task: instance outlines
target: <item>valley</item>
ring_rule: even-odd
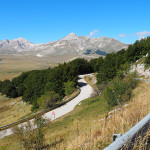
[[[10,79],[10,80],[18,76],[23,72],[34,70],[36,70],[47,69],[47,68],[56,66],[60,63],[67,62],[71,61],[77,58],[84,58],[88,60],[92,59],[93,58],[97,58],[100,56],[98,55],[95,54],[91,55],[80,55],[82,56],[75,55],[71,55],[57,56],[39,57],[30,56],[14,55],[0,55],[0,60],[1,58],[0,65],[0,80]]]
[[[140,82],[134,79],[142,76],[136,70],[131,73],[130,70],[132,65],[142,66],[136,63],[138,62],[143,63],[148,67],[150,58],[149,51],[149,44],[150,37],[137,41],[134,44],[129,46],[127,50],[123,49],[115,53],[110,53],[105,56],[91,59],[95,54],[91,56],[87,55],[88,60],[81,58],[85,55],[64,55],[64,57],[57,56],[53,57],[46,56],[44,57],[23,56],[19,57],[16,54],[14,59],[9,55],[10,62],[16,63],[16,61],[23,60],[28,65],[28,69],[32,69],[34,63],[35,67],[34,70],[23,74],[12,80],[0,82],[1,92],[11,98],[16,98],[22,95],[22,100],[28,104],[32,104],[31,111],[34,112],[51,107],[60,102],[62,98],[72,92],[75,87],[81,84],[76,82],[81,79],[79,75],[95,72],[96,74],[85,78],[88,83],[95,89],[96,93],[91,94],[91,98],[86,99],[90,92],[84,92],[84,101],[79,103],[77,100],[78,105],[69,113],[65,114],[66,110],[62,110],[63,116],[59,118],[56,114],[56,120],[52,121],[53,119],[52,112],[49,112],[47,118],[51,117],[51,121],[47,121],[42,130],[45,139],[42,144],[43,147],[46,143],[46,148],[53,149],[80,149],[84,148],[89,149],[103,149],[112,142],[112,135],[119,132],[124,134],[127,131],[146,115],[147,115],[150,109],[148,100],[149,84]],[[15,138],[19,140],[15,133],[14,135],[6,137],[0,140],[1,146],[3,148],[9,149],[7,142],[10,142],[9,138]],[[18,144],[13,145],[16,149],[20,149],[24,146],[18,142]],[[1,64],[5,65],[8,63],[4,63],[7,58],[1,56]],[[18,70],[20,69],[27,70],[25,63],[24,63],[21,69],[16,65]],[[31,131],[38,139],[38,135],[35,135],[36,131],[40,128]],[[58,62],[62,61],[65,60],[65,63],[58,64]],[[34,142],[28,144],[31,146],[35,146]],[[29,139],[28,135],[22,138]],[[55,63],[51,63],[53,59],[55,59]],[[143,48],[142,44],[147,46]],[[51,64],[51,68],[47,67]],[[6,133],[2,133],[2,137]],[[71,104],[74,101],[70,101]],[[9,128],[8,130],[12,132]],[[59,113],[59,111],[55,113]]]
[[[53,1],[48,0],[40,1],[29,0],[23,1],[15,0],[11,1],[1,1],[1,5],[0,12],[1,16],[0,33],[0,150],[150,150],[150,27],[149,12],[150,0],[141,1],[131,0],[122,1],[116,0],[101,1],[99,0],[88,0],[84,1],[80,0],[73,1],[69,0]]]
[[[19,75],[23,72],[30,71],[30,70],[43,69],[47,68],[51,66],[53,67],[56,64],[53,64],[47,60],[43,59],[41,59],[41,60],[35,57],[36,58],[32,57],[33,58],[26,56],[26,57],[14,55],[1,55],[0,57],[2,60],[0,64],[0,80],[11,79],[18,76]]]

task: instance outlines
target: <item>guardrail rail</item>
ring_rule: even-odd
[[[61,106],[64,105],[76,97],[80,94],[80,90],[78,87],[78,91],[74,96],[63,102],[56,104],[52,107],[39,112],[35,113],[31,116],[27,117],[15,122],[5,125],[0,127],[0,131],[2,131],[15,126],[30,120],[38,116],[40,116],[46,113],[47,112],[48,112]]]
[[[141,136],[143,136],[150,128],[150,113],[145,117],[133,127],[127,132],[123,135],[118,137],[114,142],[104,149],[105,150],[131,150],[136,142],[138,141],[138,137]]]

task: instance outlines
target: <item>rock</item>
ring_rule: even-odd
[[[11,102],[10,105],[13,105],[17,102]]]
[[[131,68],[129,72],[131,73],[136,71],[137,72],[139,76],[143,76],[147,77],[145,78],[150,77],[150,69],[145,70],[145,64],[138,64],[137,66],[135,65],[131,66]]]

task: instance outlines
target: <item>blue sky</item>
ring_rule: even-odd
[[[150,0],[10,0],[4,1],[1,0],[0,17],[0,40],[9,39],[11,40],[17,38],[21,37],[25,38],[34,43],[45,43],[51,41],[55,41],[60,39],[72,32],[80,36],[84,36],[99,37],[103,36],[117,39],[124,43],[133,43],[139,39],[150,35]]]

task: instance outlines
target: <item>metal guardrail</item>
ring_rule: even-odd
[[[77,94],[76,94],[72,97],[65,101],[58,104],[56,104],[52,107],[39,112],[33,114],[33,115],[20,120],[6,125],[0,127],[0,131],[2,131],[15,126],[30,120],[38,116],[40,116],[46,113],[47,112],[48,112],[61,106],[64,105],[76,97],[80,94],[80,90],[78,87],[78,91]]]
[[[127,132],[123,135],[117,138],[116,139],[114,142],[104,149],[105,150],[125,150],[125,149],[127,150],[131,150],[136,142],[138,141],[138,137],[144,135],[148,130],[149,128],[150,130],[150,113],[145,117],[133,127]]]

